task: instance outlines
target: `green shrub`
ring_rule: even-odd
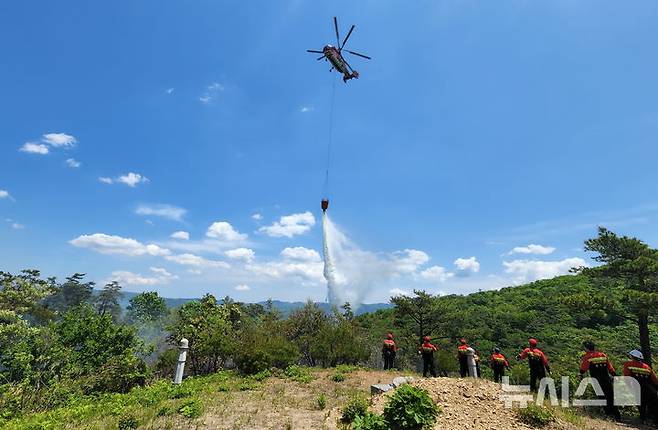
[[[335,382],[343,382],[346,378],[345,374],[338,372],[336,372],[336,373],[332,375],[331,380]]]
[[[555,415],[553,411],[545,407],[537,405],[534,403],[529,403],[526,408],[519,409],[518,414],[521,421],[533,427],[542,427],[549,424],[555,420]]]
[[[356,395],[351,398],[348,402],[342,409],[342,413],[341,420],[345,423],[352,423],[356,417],[366,415],[369,405],[369,401],[364,397],[360,395]]]
[[[307,383],[313,380],[313,377],[307,368],[302,367],[298,365],[290,365],[285,369],[284,375],[288,378],[298,382]]]
[[[388,430],[389,428],[388,424],[382,416],[369,412],[365,413],[367,414],[361,416],[357,416],[354,420],[352,424],[352,430]]]
[[[203,406],[201,402],[197,399],[189,399],[182,404],[178,410],[179,413],[185,417],[191,419],[200,417],[203,413]]]
[[[357,371],[361,369],[361,367],[355,365],[341,364],[335,367],[336,372],[345,374],[350,373]]]
[[[384,418],[389,424],[391,428],[396,429],[405,430],[429,428],[435,423],[437,415],[440,413],[440,409],[433,401],[425,390],[421,389],[405,384],[398,388],[395,392],[389,399],[384,409]]]
[[[134,415],[130,414],[127,414],[119,418],[118,425],[118,429],[120,430],[124,430],[137,429],[139,425],[139,423],[137,419]]]
[[[158,410],[156,415],[160,417],[163,416],[167,416],[172,414],[173,412],[172,408],[170,406],[166,405],[164,406],[163,406]]]
[[[271,370],[267,369],[259,372],[255,374],[250,376],[250,378],[256,381],[260,382],[272,376]]]
[[[192,396],[194,393],[192,389],[187,385],[177,385],[173,387],[172,388],[170,392],[170,398],[173,399],[180,399]]]
[[[324,394],[320,394],[317,399],[317,406],[319,410],[324,410],[326,407],[326,397]]]
[[[231,391],[231,386],[227,383],[223,382],[218,385],[218,391],[222,392],[226,392]]]

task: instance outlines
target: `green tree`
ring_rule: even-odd
[[[168,312],[168,310],[165,299],[159,296],[157,292],[153,291],[151,292],[144,292],[137,295],[130,299],[127,309],[127,316],[129,321],[139,323],[154,322],[164,317]]]
[[[304,362],[311,366],[315,366],[320,358],[312,353],[312,347],[317,341],[317,337],[326,327],[329,319],[325,312],[313,301],[308,300],[303,307],[293,310],[286,321],[285,326],[286,335],[299,349],[302,355]]]
[[[48,299],[48,303],[53,309],[62,314],[71,309],[85,303],[90,303],[92,300],[93,289],[95,282],[83,282],[85,275],[81,273],[76,273],[71,276],[66,278],[66,282],[58,286],[54,294]]]
[[[597,253],[592,259],[604,265],[588,268],[580,268],[581,272],[599,284],[601,288],[619,289],[620,293],[627,304],[627,317],[634,319],[638,325],[640,346],[646,361],[650,364],[652,360],[649,323],[654,322],[658,312],[658,250],[652,249],[639,239],[625,236],[619,236],[603,227],[599,227],[598,236],[585,241],[585,250]]]
[[[424,336],[434,332],[438,329],[440,322],[440,317],[437,302],[432,295],[424,291],[418,290],[414,290],[414,296],[397,295],[391,298],[391,301],[395,307],[396,324],[401,325],[406,325],[413,324],[415,327],[414,331],[420,344]]]
[[[98,313],[102,316],[106,314],[112,316],[115,321],[118,319],[121,313],[121,307],[119,303],[122,296],[120,284],[116,281],[112,281],[105,285],[96,299],[96,308]]]
[[[224,306],[220,306],[214,296],[207,294],[199,301],[191,301],[186,303],[177,310],[175,317],[175,321],[169,328],[170,335],[169,340],[172,345],[177,345],[182,338],[188,338],[190,348],[189,352],[190,372],[194,374],[204,374],[217,371],[231,355],[234,349],[235,340],[231,322],[229,320],[229,312]]]

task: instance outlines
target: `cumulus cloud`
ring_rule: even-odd
[[[81,166],[81,162],[78,161],[72,158],[70,158],[66,160],[66,162],[67,166],[73,168],[78,168]]]
[[[434,282],[444,282],[450,278],[454,276],[454,274],[448,271],[443,267],[436,265],[424,270],[420,273],[420,277],[423,279]]]
[[[165,90],[166,93],[170,95],[173,94],[173,93],[175,89],[176,88],[169,88]]]
[[[154,274],[151,276],[146,276],[128,271],[114,271],[111,275],[111,280],[116,281],[123,285],[146,286],[161,285],[166,284],[177,278],[178,280],[178,276],[173,275],[163,268],[155,267],[150,267],[150,271]]]
[[[188,232],[184,231],[179,231],[172,233],[170,236],[171,238],[181,240],[189,240],[190,236]]]
[[[318,285],[323,283],[323,263],[319,261],[312,262],[308,261],[272,261],[267,263],[257,264],[250,264],[246,266],[247,270],[259,275],[263,275],[275,279],[286,279],[291,278],[300,281],[304,284],[314,284]]]
[[[393,260],[395,264],[397,272],[403,274],[416,272],[418,268],[428,262],[430,258],[428,254],[422,251],[413,249],[404,249],[406,250],[395,252],[393,255]]]
[[[555,261],[543,261],[537,260],[519,259],[511,261],[503,261],[505,272],[513,276],[513,282],[517,284],[543,279],[551,278],[560,275],[568,274],[569,270],[574,267],[586,266],[588,264],[581,258],[566,258],[566,259]]]
[[[43,135],[42,141],[54,147],[72,147],[77,143],[77,139],[73,136],[65,133],[49,133]]]
[[[183,208],[167,204],[155,204],[151,205],[147,204],[142,204],[137,207],[135,211],[136,214],[144,216],[155,216],[164,218],[176,221],[181,221],[187,212],[187,210]]]
[[[454,265],[456,266],[456,274],[459,276],[468,276],[475,273],[478,273],[480,269],[480,264],[474,256],[473,256],[469,258],[459,258],[454,261]]]
[[[281,217],[279,221],[269,226],[261,227],[259,231],[271,237],[286,237],[290,238],[296,235],[300,235],[308,232],[315,223],[315,219],[312,213],[307,211],[308,212],[293,214]]]
[[[231,224],[225,221],[217,221],[210,225],[205,236],[222,241],[231,242],[238,242],[246,240],[248,236],[245,234],[240,233],[236,230],[235,230]]]
[[[312,106],[302,106],[299,110],[300,112],[305,113],[310,112],[314,110],[314,107]]]
[[[307,248],[303,247],[287,247],[281,251],[280,255],[284,258],[293,260],[308,261],[320,261],[321,258],[318,252],[312,249]]]
[[[169,255],[164,258],[170,261],[183,265],[196,267],[203,268],[216,268],[229,269],[231,266],[227,263],[223,261],[210,260],[203,257],[188,253],[173,255]]]
[[[547,255],[552,253],[557,249],[553,247],[534,244],[530,244],[526,246],[521,246],[513,248],[509,253],[509,255],[516,254],[528,254]]]
[[[1,189],[0,190],[0,199],[10,199],[11,197],[10,193],[8,191]]]
[[[241,285],[237,285],[234,289],[237,291],[248,291],[251,289],[248,285],[244,284],[239,284]]]
[[[255,253],[252,249],[246,248],[235,248],[237,249],[232,249],[225,252],[225,255],[229,258],[235,260],[239,260],[247,262],[253,261],[255,257]]]
[[[69,241],[73,246],[90,249],[103,254],[111,254],[133,256],[151,255],[152,256],[165,256],[170,254],[169,250],[154,244],[144,244],[134,239],[100,233],[96,233],[89,235],[82,235]]]
[[[252,219],[258,221],[262,220],[263,217],[262,216],[260,213],[256,213],[251,216]]]
[[[27,153],[37,154],[44,155],[49,153],[49,149],[46,145],[32,142],[27,142],[19,148],[19,151]]]
[[[111,184],[118,183],[126,185],[132,188],[136,187],[139,183],[145,183],[151,181],[143,175],[136,173],[130,172],[128,173],[114,178],[106,177],[99,177],[98,180],[103,183],[107,184]]]

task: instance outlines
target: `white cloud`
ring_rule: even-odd
[[[128,174],[122,175],[117,178],[116,182],[122,183],[130,187],[135,187],[137,184],[150,181],[149,179],[137,173],[129,172]]]
[[[530,254],[547,255],[552,253],[557,249],[553,247],[534,244],[530,244],[526,246],[514,247],[509,253],[509,255],[516,254]]]
[[[165,256],[165,259],[176,263],[182,265],[197,267],[208,268],[218,268],[229,269],[231,266],[227,263],[223,261],[209,260],[199,256],[193,254],[187,253],[182,254]]]
[[[422,251],[413,249],[406,249],[403,251],[394,252],[393,256],[397,272],[402,273],[413,273],[421,266],[428,262],[430,258],[429,255]]]
[[[49,133],[43,135],[42,141],[54,147],[69,147],[73,146],[77,143],[77,139],[70,135],[63,133]]]
[[[421,278],[431,281],[438,282],[444,282],[448,279],[454,276],[454,274],[448,271],[443,267],[436,265],[424,270],[420,273]]]
[[[154,244],[144,244],[134,239],[100,233],[96,233],[91,235],[82,235],[68,242],[76,247],[92,249],[97,252],[105,254],[112,254],[132,256],[140,256],[144,255],[159,256],[165,256],[170,254],[169,250]]]
[[[457,276],[467,276],[479,272],[480,268],[480,264],[474,256],[473,256],[469,258],[459,258],[454,261],[454,265],[456,266],[457,270]]]
[[[217,221],[210,225],[206,233],[206,236],[223,241],[232,242],[238,242],[243,241],[247,239],[247,234],[243,234],[234,229],[230,223],[223,221]]]
[[[140,183],[145,183],[150,181],[149,179],[137,173],[129,172],[128,174],[122,175],[115,178],[105,177],[99,177],[98,180],[103,183],[108,184],[121,183],[133,188]]]
[[[264,233],[271,237],[286,237],[290,238],[296,235],[300,235],[308,232],[315,223],[315,219],[312,213],[307,211],[307,212],[282,216],[279,221],[272,224],[272,225],[260,228],[259,231]]]
[[[128,271],[113,271],[110,279],[116,281],[124,285],[149,286],[166,284],[179,277],[173,275],[163,268],[151,267],[150,269],[155,275],[150,277]]]
[[[206,91],[199,97],[199,101],[205,104],[208,104],[214,99],[218,92],[224,91],[224,86],[217,82],[213,82],[213,83],[206,87]]]
[[[235,260],[239,260],[247,262],[253,261],[255,257],[255,253],[252,249],[246,248],[239,248],[226,251],[225,254],[228,258]]]
[[[319,261],[315,262],[299,261],[274,261],[262,264],[251,264],[246,266],[248,270],[254,273],[277,279],[282,279],[291,278],[300,280],[304,283],[310,283],[319,285],[324,283],[323,270],[324,264]]]
[[[11,196],[8,191],[1,189],[0,190],[0,199],[11,198]]]
[[[181,240],[189,240],[190,236],[188,232],[184,231],[179,231],[172,233],[170,236],[171,238]]]
[[[390,289],[389,292],[391,295],[392,296],[411,296],[414,294],[413,293],[402,289],[396,288],[392,288],[394,289]]]
[[[258,221],[262,220],[263,217],[262,216],[260,213],[256,213],[251,216],[252,219]]]
[[[78,161],[72,158],[70,158],[66,160],[66,162],[67,166],[73,168],[78,168],[81,166],[81,162]]]
[[[305,113],[310,112],[314,110],[314,107],[312,106],[302,106],[299,111],[303,113]]]
[[[288,259],[304,261],[320,261],[321,259],[319,253],[315,250],[303,247],[287,247],[281,251],[280,255],[285,258]]]
[[[513,275],[513,282],[517,284],[555,277],[555,276],[567,274],[571,268],[576,267],[585,266],[588,264],[581,258],[566,258],[566,259],[555,261],[545,261],[521,259],[510,261],[504,261],[503,264],[506,273]]]
[[[11,225],[12,228],[15,229],[24,229],[25,227],[24,225],[16,222],[13,222]]]
[[[174,92],[175,88],[169,88],[165,90],[166,93],[170,95]]]
[[[248,285],[244,284],[239,284],[241,285],[237,285],[234,289],[237,291],[248,291],[251,289]]]
[[[49,150],[47,146],[43,144],[36,143],[30,142],[26,142],[19,150],[19,151],[28,153],[44,155],[49,153]]]
[[[187,212],[187,210],[183,208],[167,204],[153,204],[155,205],[142,204],[137,207],[135,211],[136,214],[146,216],[156,216],[176,221],[181,221]]]

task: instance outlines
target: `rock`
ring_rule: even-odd
[[[391,385],[396,388],[404,384],[407,384],[413,382],[414,378],[409,376],[410,377],[398,377],[394,378]]]
[[[392,385],[388,384],[373,384],[375,385],[371,385],[371,395],[384,393],[393,389],[394,388]]]

